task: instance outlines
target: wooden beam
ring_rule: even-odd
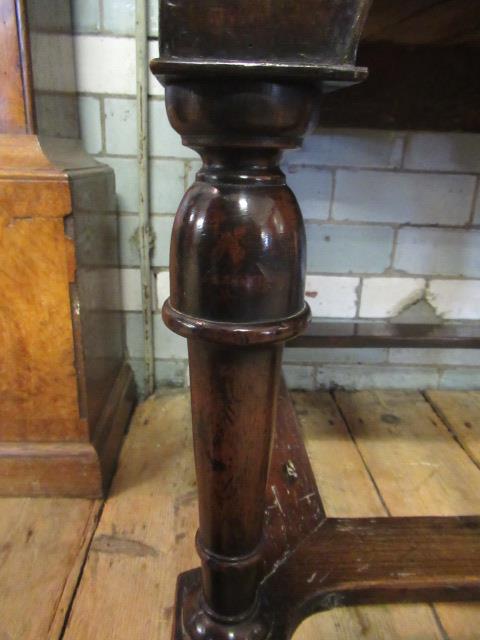
[[[392,324],[378,321],[370,322],[357,321],[353,322],[323,322],[319,321],[311,323],[304,333],[286,344],[289,348],[377,348],[399,347],[416,348],[480,348],[480,328],[476,325],[464,325],[458,324],[444,325],[422,324]]]
[[[480,517],[447,518],[415,518],[329,519],[301,545],[264,585],[262,595],[269,604],[269,609],[275,617],[274,636],[277,640],[286,640],[301,620],[315,612],[355,604],[409,602],[469,601],[480,597]]]

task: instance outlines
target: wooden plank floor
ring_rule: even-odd
[[[0,640],[169,640],[175,579],[177,573],[198,565],[193,540],[197,524],[195,482],[191,444],[188,394],[171,391],[145,401],[136,411],[110,494],[97,525],[101,504],[84,500],[0,499]],[[301,421],[313,467],[328,515],[342,517],[480,514],[480,392],[400,392],[365,391],[354,393],[294,393],[294,401]],[[295,635],[295,640],[480,640],[480,604],[359,606],[320,614],[304,622]]]
[[[0,498],[0,640],[40,640],[60,637],[90,540],[94,532],[101,504],[97,501],[65,499],[22,498]]]

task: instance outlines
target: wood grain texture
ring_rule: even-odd
[[[10,218],[39,216],[44,217],[64,217],[71,212],[72,207],[67,174],[53,165],[43,151],[37,136],[31,135],[6,135],[0,135],[0,213]]]
[[[186,145],[199,151],[204,164],[181,202],[173,227],[170,261],[170,297],[163,309],[164,322],[175,332],[188,338],[192,407],[193,438],[199,505],[199,530],[195,540],[202,567],[179,577],[173,638],[178,640],[210,638],[243,640],[288,639],[303,616],[342,604],[450,601],[454,583],[457,600],[478,598],[478,519],[344,521],[322,520],[314,532],[285,553],[263,580],[261,571],[265,489],[277,403],[281,351],[274,343],[260,346],[253,337],[263,323],[283,325],[304,310],[304,236],[299,209],[278,168],[281,150],[297,146],[314,117],[318,86],[327,90],[326,79],[359,79],[355,64],[357,44],[370,3],[366,0],[284,2],[280,5],[240,0],[228,8],[224,0],[205,0],[203,10],[188,1],[161,2],[160,56],[150,67],[164,87],[169,122]],[[296,426],[292,420],[288,438],[296,439]],[[323,566],[327,572],[318,585],[315,578]],[[245,341],[239,349],[238,336],[245,332]],[[248,37],[255,25],[259,38]],[[281,74],[283,83],[273,81],[274,74]],[[275,494],[275,506],[282,510],[281,502]],[[467,470],[460,481],[469,481]]]
[[[0,496],[52,496],[75,497],[100,497],[102,493],[102,477],[99,457],[92,444],[87,442],[81,443],[33,443],[21,442],[0,443]]]
[[[427,398],[435,410],[467,453],[476,464],[480,466],[480,397],[478,392],[472,391],[432,391],[426,393]],[[480,606],[476,604],[469,604],[465,603],[457,605],[447,604],[438,605],[442,618],[442,622],[449,636],[455,640],[476,640],[480,626]]]
[[[411,518],[328,519],[307,538],[263,585],[269,608],[273,616],[272,636],[279,640],[287,640],[300,622],[309,615],[336,607],[364,604],[472,601],[480,599],[480,517],[438,518],[416,516]]]
[[[138,408],[121,458],[119,471],[93,544],[65,635],[66,640],[125,640],[141,636],[145,640],[159,640],[169,637],[173,605],[174,578],[178,572],[198,564],[193,539],[197,524],[197,507],[190,430],[189,399],[186,393],[172,392],[149,400]],[[376,442],[379,436],[366,430],[359,441],[353,440],[331,396],[326,393],[295,393],[295,403],[306,438],[307,447],[325,503],[328,515],[334,517],[362,517],[386,515],[386,510],[359,452],[361,441]],[[294,640],[357,640],[363,638],[370,640],[445,640],[429,605],[395,605],[357,606],[323,613],[306,620],[294,635]],[[477,640],[477,626],[470,614],[478,605],[443,605],[439,608],[445,628],[450,625],[450,640]],[[381,460],[388,454],[390,443],[380,438],[380,446],[370,458]],[[396,493],[415,488],[419,477],[412,472]],[[377,412],[385,413],[385,401],[377,398]],[[402,395],[410,416],[411,393]],[[451,438],[451,450],[455,464],[457,445]],[[405,435],[405,448],[412,442],[408,429]],[[396,413],[401,416],[401,398],[397,398]],[[409,462],[414,463],[419,451],[414,448]],[[398,498],[391,488],[389,501],[394,503]],[[436,450],[436,437],[430,440],[430,448]],[[375,406],[374,402],[367,407],[369,417]],[[368,424],[363,408],[358,415]],[[439,507],[431,504],[432,512]],[[415,512],[413,500],[409,506]]]
[[[339,392],[336,396],[340,407],[367,465],[392,516],[428,515],[437,516],[475,515],[480,513],[480,475],[475,464],[455,443],[447,429],[419,392],[377,391],[368,391],[350,394]]]
[[[22,67],[23,63],[18,35],[18,26],[15,0],[0,0],[0,134],[7,133],[27,133],[27,119],[23,91]]]
[[[179,576],[173,634],[174,640],[290,638],[297,624],[308,614],[346,604],[450,601],[479,599],[478,565],[480,518],[324,520],[291,550],[284,527],[273,537],[287,540],[287,549],[265,577],[261,573],[265,486],[275,420],[281,351],[274,345],[255,344],[255,334],[263,323],[280,327],[304,310],[304,236],[298,207],[278,168],[281,150],[298,145],[314,118],[318,86],[327,93],[326,79],[358,79],[355,64],[357,44],[370,3],[366,0],[284,2],[278,5],[240,0],[228,9],[224,0],[205,0],[203,11],[187,1],[161,2],[160,58],[151,62],[151,69],[164,86],[169,121],[185,145],[198,150],[204,163],[181,203],[173,227],[170,260],[170,296],[162,310],[168,328],[188,338],[194,451],[199,503],[199,527],[196,544],[202,567]],[[436,446],[437,463],[418,446],[434,476],[448,453]],[[476,470],[456,460],[463,473],[454,489],[461,496],[461,484],[468,486]],[[297,437],[293,419],[286,430],[291,441]],[[256,26],[259,39],[244,37]],[[282,84],[272,80],[274,74],[282,74]],[[430,476],[418,479],[423,490]],[[282,503],[275,494],[275,507],[282,511]],[[433,498],[442,500],[442,484]],[[239,349],[238,334],[246,338]],[[420,500],[417,486],[411,493]]]
[[[269,628],[269,636],[278,640],[288,640],[302,620],[310,615],[337,607],[370,604],[425,603],[480,600],[480,517],[416,517],[327,519],[323,521],[293,549],[288,551],[265,578],[260,587],[261,615],[243,617],[241,622],[213,621],[199,609],[200,569],[181,574],[178,583],[175,625],[172,637],[177,639],[209,637],[221,640],[233,637],[242,639],[258,637]],[[296,429],[294,422],[288,429],[288,440],[292,438],[290,431]]]
[[[0,219],[0,252],[2,256],[2,268],[0,272],[0,289],[3,293],[0,308],[0,394],[1,441],[80,441],[89,438],[85,426],[79,419],[76,376],[73,358],[73,339],[70,307],[67,245],[62,220],[28,219],[11,219],[3,215]]]
[[[11,498],[0,500],[0,558],[1,562],[0,583],[0,637],[7,639],[30,640],[57,640],[60,636],[65,614],[73,595],[80,568],[95,527],[101,503],[82,500]]]
[[[476,464],[480,467],[480,398],[478,393],[474,391],[443,391],[431,390],[426,392],[426,397],[443,422],[448,426],[454,436]]]
[[[307,449],[328,517],[377,517],[387,515],[385,508],[343,419],[331,395],[326,393],[295,392],[293,396],[296,411],[302,426]],[[345,640],[390,638],[388,640],[440,640],[441,635],[430,607],[423,605],[383,605],[340,608],[318,614],[304,621],[294,636],[294,640],[315,640],[319,638]]]
[[[79,140],[55,138],[41,139],[35,133],[33,107],[34,89],[30,63],[30,44],[26,2],[22,0],[0,0],[0,253],[2,257],[0,272],[0,438],[0,495],[52,495],[98,497],[108,485],[134,399],[132,373],[121,367],[124,355],[122,318],[108,309],[108,296],[97,290],[93,294],[84,284],[88,276],[100,278],[108,292],[119,290],[118,275],[114,268],[105,269],[105,259],[112,268],[118,261],[115,235],[111,238],[108,256],[100,239],[105,236],[107,215],[103,216],[102,205],[114,218],[114,183],[111,169],[102,167],[83,151]],[[74,72],[59,65],[50,69],[53,74]],[[86,251],[85,229],[96,238]],[[69,3],[64,0],[57,7],[69,16]]]
[[[275,563],[291,549],[296,547],[302,539],[312,531],[325,517],[325,511],[318,490],[315,476],[307,456],[298,418],[295,414],[284,379],[282,379],[279,394],[276,427],[274,431],[271,458],[265,498],[264,547],[265,573],[269,573]]]
[[[302,334],[287,343],[287,348],[389,348],[413,348],[417,347],[442,348],[454,347],[461,348],[480,348],[480,327],[473,325],[460,323],[443,325],[439,324],[415,323],[388,323],[381,321],[325,322],[313,321]]]
[[[170,297],[162,309],[165,324],[178,334],[188,337],[194,452],[199,496],[199,529],[196,541],[202,564],[202,588],[185,603],[183,630],[185,637],[200,638],[198,629],[206,628],[204,636],[224,639],[226,622],[233,626],[228,636],[237,640],[260,640],[268,634],[257,605],[264,564],[262,554],[266,488],[273,432],[275,427],[283,341],[301,332],[310,315],[304,300],[305,233],[299,207],[278,166],[283,148],[291,148],[303,135],[314,110],[315,88],[299,83],[258,82],[250,79],[239,82],[229,78],[221,83],[201,80],[180,82],[165,81],[165,97],[170,124],[182,137],[183,143],[198,150],[205,162],[182,201],[174,221],[170,255]],[[175,5],[164,3],[165,17],[183,7],[193,20],[189,27],[202,29],[202,12],[194,11],[194,6],[181,2]],[[334,13],[347,14],[349,8],[363,3],[350,0],[342,6],[328,5]],[[257,16],[267,5],[239,2],[236,7],[249,6]],[[279,534],[279,539],[291,541],[291,530]],[[295,516],[292,523],[293,538],[299,533]],[[220,3],[206,2],[207,14]],[[228,13],[223,10],[218,15],[229,20]],[[231,16],[238,19],[240,14],[235,9]],[[325,6],[325,17],[332,16]]]
[[[480,513],[480,474],[476,466],[464,451],[457,445],[445,426],[420,394],[415,392],[395,392],[367,391],[352,394],[338,393],[337,399],[351,430],[361,454],[374,478],[385,504],[392,515],[459,515]],[[480,606],[476,604],[442,604],[434,605],[441,622],[454,640],[469,640],[476,637],[480,619]],[[471,404],[469,413],[473,422],[479,422],[479,413],[474,419]],[[446,399],[444,407],[450,404]],[[439,392],[438,398],[445,392]]]
[[[369,68],[369,77],[364,83],[325,96],[322,111],[322,126],[449,131],[453,130],[480,131],[479,103],[480,81],[480,58],[477,47],[480,43],[480,3],[469,0],[374,0],[359,48],[358,63]]]
[[[91,436],[91,442],[87,436],[83,441],[62,441],[61,436],[55,441],[47,442],[30,442],[23,440],[12,442],[0,442],[0,496],[53,496],[98,498],[107,493],[125,431],[135,400],[135,389],[132,371],[125,363],[115,381]],[[79,421],[88,435],[88,423],[84,420]]]
[[[122,320],[119,314],[108,309],[110,291],[118,291],[118,272],[104,267],[106,242],[99,241],[108,234],[107,211],[112,215],[114,186],[110,169],[104,169],[84,153],[74,141],[49,140],[47,155],[36,136],[0,135],[0,252],[2,256],[0,322],[0,495],[53,495],[98,497],[109,483],[134,399],[132,372],[122,367],[123,355]],[[109,293],[105,295],[101,290],[92,291],[84,284],[94,277],[101,280]],[[110,266],[117,258],[114,234],[109,243]],[[65,217],[73,211],[74,233],[69,225],[70,238],[65,229]],[[93,233],[97,240],[85,249],[87,235]],[[98,211],[105,207],[105,216],[91,216],[91,209]]]
[[[176,574],[199,564],[194,545],[194,536],[198,523],[195,479],[192,448],[190,409],[187,396],[183,393],[170,393],[161,398],[152,398],[138,408],[120,458],[118,471],[96,533],[65,634],[65,640],[130,640],[134,638],[162,640],[170,636]]]
[[[373,489],[371,479],[334,401],[329,393],[294,392],[292,397],[297,415],[300,422],[307,450],[328,517],[373,517],[385,515],[385,510],[377,493]]]
[[[161,7],[162,16],[160,46],[161,62],[166,62],[170,59],[177,60],[237,63],[254,62],[270,67],[280,64],[287,66],[294,62],[307,63],[312,66],[327,64],[345,65],[354,63],[356,47],[361,34],[370,4],[370,0],[324,0],[320,2],[316,0],[283,0],[279,2],[258,2],[254,0],[236,0],[227,4],[224,0],[203,0],[201,11],[195,10],[195,5],[187,0],[177,0],[173,2],[162,0]]]

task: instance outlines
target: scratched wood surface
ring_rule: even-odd
[[[108,501],[96,533],[64,637],[68,640],[125,640],[141,636],[145,640],[162,640],[169,637],[175,575],[198,564],[193,547],[193,538],[197,523],[194,474],[192,461],[188,394],[177,392],[150,399],[138,409],[122,456],[112,495]],[[480,513],[480,473],[420,393],[366,393],[340,394],[336,398],[326,393],[298,393],[294,396],[315,473],[328,515],[336,516],[368,516],[426,514]],[[426,605],[358,607],[337,610],[306,620],[295,634],[295,640],[339,640],[365,638],[372,640],[445,640],[444,628],[448,628],[450,640],[478,639],[474,604],[464,620],[465,605],[443,605],[435,609]],[[471,422],[480,421],[480,411],[469,418]]]
[[[336,400],[352,434],[359,452],[370,472],[387,511],[391,516],[436,515],[454,516],[480,513],[480,473],[476,464],[461,446],[456,443],[445,423],[440,420],[438,414],[419,392],[398,392],[366,391],[357,393],[337,393]],[[452,640],[474,640],[479,637],[480,605],[450,604],[439,604],[432,608],[442,632],[440,637]],[[437,392],[434,397],[445,398],[444,411],[453,404],[451,395],[444,392]],[[470,411],[467,420],[477,425],[480,420],[480,413],[474,414]],[[458,398],[457,409],[462,406],[462,392],[455,392],[452,396]]]
[[[166,640],[170,632],[175,577],[177,573],[197,565],[193,539],[197,524],[195,482],[192,458],[188,393],[168,391],[146,401],[136,411],[110,495],[94,534],[99,503],[77,500],[2,499],[0,507],[0,640],[132,640]],[[432,392],[423,397],[419,392],[366,392],[352,393],[294,393],[294,398],[312,464],[328,515],[350,517],[480,513],[480,470],[470,457],[479,447],[480,393]],[[310,618],[297,630],[293,640],[385,640],[479,640],[480,605],[441,604],[434,607],[423,605],[376,606],[340,609]],[[462,430],[468,431],[468,446],[457,441]]]
[[[307,448],[327,514],[332,517],[378,517],[387,515],[382,499],[376,490],[365,464],[338,408],[331,395],[326,393],[296,393],[294,397],[295,407],[304,431]],[[426,605],[379,605],[338,609],[311,617],[302,624],[294,636],[294,640],[312,640],[316,639],[337,640],[364,638],[379,640],[386,638],[390,640],[438,640],[442,638],[430,607]]]

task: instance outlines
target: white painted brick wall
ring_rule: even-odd
[[[169,124],[164,101],[156,100],[150,102],[150,114],[149,112],[151,130],[150,143],[150,151],[152,156],[191,159],[198,159],[199,157],[197,153],[182,144],[181,138]]]
[[[392,363],[412,365],[448,365],[471,366],[480,366],[480,350],[476,349],[452,349],[448,350],[442,349],[431,349],[414,348],[410,349],[390,349],[389,361]]]
[[[401,164],[403,145],[403,137],[395,132],[363,130],[336,130],[335,132],[324,130],[321,135],[307,137],[301,150],[289,152],[285,155],[289,163],[304,165],[339,167],[345,166],[360,168],[397,168]]]
[[[136,126],[137,128],[136,102],[133,98],[108,98],[104,99],[105,111],[105,121],[106,153],[114,155],[136,155],[137,149]],[[150,141],[150,155],[158,157],[182,158],[189,159],[198,158],[198,154],[183,145],[180,136],[172,128],[168,122],[164,100],[151,100],[149,104],[149,118],[151,130]]]
[[[101,36],[84,35],[75,37],[75,51],[77,88],[79,92],[103,94],[135,94],[135,41],[131,38],[117,38]]]
[[[315,373],[314,367],[303,364],[301,365],[294,365],[286,363],[283,368],[283,371],[288,387],[292,389],[314,390],[316,386]]]
[[[164,271],[162,272],[158,272],[156,278],[156,286],[158,305],[160,311],[163,303],[169,296],[170,292],[169,275],[168,271]]]
[[[302,212],[305,219],[316,220],[325,220],[329,217],[332,198],[333,182],[333,172],[324,170],[314,167],[304,167],[300,165],[288,164],[284,168],[288,184],[302,204]]]
[[[136,123],[136,103],[134,98],[130,99],[114,98],[104,98],[104,105],[105,129],[105,149],[107,154],[118,155],[135,155],[137,151]]]
[[[431,304],[435,307],[437,314],[447,320],[471,320],[478,319],[480,314],[480,281],[476,280],[432,280],[429,285],[427,293],[427,298]]]
[[[308,275],[306,279],[306,299],[311,308],[312,316],[316,317],[333,318],[350,318],[355,316],[357,307],[357,292],[360,282],[359,278],[326,276]]]
[[[103,0],[104,29],[116,34],[129,35],[134,35],[135,13],[135,0]],[[149,35],[154,36],[158,35],[158,0],[148,0],[149,14]],[[85,0],[76,0],[82,2]]]
[[[151,172],[151,207],[152,213],[163,214],[168,214],[175,213],[182,198],[185,190],[185,166],[183,162],[176,160],[153,159],[150,164]]]
[[[480,318],[480,230],[474,227],[480,224],[480,135],[447,133],[356,130],[325,130],[307,137],[302,149],[287,152],[282,165],[289,185],[295,191],[306,220],[308,248],[307,298],[314,316],[341,320],[393,318],[408,307],[414,315],[417,302],[439,321],[472,321]],[[126,342],[138,381],[143,377],[143,344],[137,228],[138,188],[135,88],[134,0],[72,0],[76,36],[74,41],[81,133],[86,149],[115,170],[120,221],[120,253],[122,267],[119,290],[110,293],[111,307],[126,311]],[[292,386],[310,388],[336,385],[354,388],[382,386],[391,388],[480,387],[480,358],[477,351],[354,349],[286,349],[286,377]],[[156,240],[151,259],[156,293],[155,334],[156,371],[159,382],[181,386],[188,382],[185,340],[166,330],[159,309],[168,294],[168,255],[173,217],[186,187],[191,184],[201,164],[196,153],[184,147],[167,120],[162,87],[151,76],[149,90],[152,228]],[[49,40],[37,42],[38,55],[46,57],[63,47],[61,40],[51,46]],[[150,0],[149,35],[158,35],[157,0]],[[156,57],[159,45],[151,38],[150,57]],[[101,278],[91,286],[102,287]]]
[[[404,228],[399,231],[394,268],[412,274],[454,276],[480,277],[480,231],[426,228]]]
[[[78,99],[78,105],[80,126],[80,130],[86,151],[91,154],[95,155],[102,151],[102,137],[101,114],[101,107],[99,98],[88,96],[80,96]]]
[[[391,227],[367,225],[361,225],[310,224],[307,220],[306,226],[307,238],[307,256],[308,270],[312,273],[382,273],[391,266],[394,238],[394,231]]]
[[[464,224],[470,219],[474,191],[477,178],[467,175],[370,171],[353,171],[339,170],[337,174],[335,194],[333,206],[333,219],[341,220],[373,222],[423,224],[429,225],[436,224],[459,226]]]
[[[135,43],[134,38],[93,35],[77,35],[75,39],[75,54],[77,90],[82,93],[135,95]],[[163,89],[151,74],[149,86],[150,95],[163,95]],[[158,57],[158,45],[152,41],[149,45],[149,52],[150,58]]]
[[[474,207],[474,211],[473,220],[474,224],[479,225],[480,223],[480,178],[478,183],[477,181],[477,183],[476,198]]]
[[[71,0],[72,19],[76,33],[97,33],[101,28],[101,19],[100,15],[101,11],[101,3],[96,0]]]
[[[361,295],[359,316],[363,318],[389,318],[398,315],[405,307],[418,301],[424,296],[426,283],[424,279],[414,278],[383,277],[385,278],[365,278],[363,282]]]
[[[413,133],[408,137],[404,165],[406,169],[419,170],[448,171],[470,173],[480,173],[480,135],[473,135],[469,133]]]

